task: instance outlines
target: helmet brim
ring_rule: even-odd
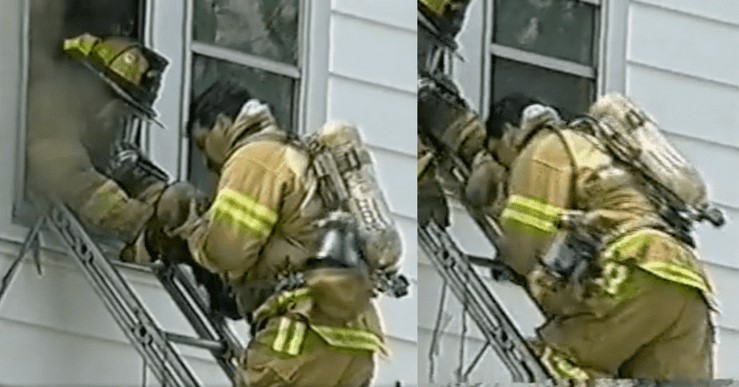
[[[116,94],[118,96],[137,111],[143,115],[145,119],[152,122],[161,128],[165,128],[163,123],[160,122],[157,118],[158,114],[154,109],[139,102],[132,96],[122,88],[110,79],[101,71],[87,61],[83,61],[82,64],[94,73],[109,86]]]

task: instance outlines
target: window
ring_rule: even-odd
[[[491,62],[489,100],[492,104],[508,94],[516,92],[540,99],[546,103],[571,112],[584,111],[596,96],[600,46],[601,4],[600,0],[488,0],[492,7],[492,42],[489,46],[489,58]]]
[[[68,62],[62,55],[61,48],[64,39],[88,33],[98,36],[115,35],[128,37],[141,41],[143,37],[143,27],[145,0],[122,0],[110,1],[88,0],[25,0],[24,5],[24,16],[25,30],[29,32],[25,39],[23,85],[20,98],[24,107],[21,125],[20,148],[27,149],[29,138],[46,138],[45,130],[53,131],[55,136],[63,132],[71,138],[76,137],[76,131],[82,125],[69,118],[69,105],[49,98],[54,88],[60,86],[53,72]],[[17,162],[20,167],[16,187],[16,199],[14,205],[14,220],[24,224],[32,220],[32,210],[28,204],[26,186],[27,164],[24,156]],[[86,79],[92,75],[85,69],[80,66],[69,71]],[[42,120],[48,120],[49,125],[35,125]],[[75,90],[68,90],[70,98],[75,95]],[[83,98],[85,92],[77,96]],[[81,103],[73,105],[85,105]]]
[[[297,0],[193,0],[192,23],[190,98],[197,96],[218,79],[230,79],[243,84],[259,99],[269,104],[279,124],[284,130],[297,131],[299,126],[298,115],[299,97],[304,84],[302,31],[308,2]],[[188,157],[188,179],[209,194],[215,189],[216,177],[206,169],[202,154],[190,142]]]

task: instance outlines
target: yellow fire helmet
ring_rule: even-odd
[[[452,0],[418,0],[419,6],[424,7],[436,15],[440,17],[444,16],[447,12],[448,8],[458,1]]]
[[[452,51],[456,51],[457,47],[454,41],[462,28],[465,20],[465,16],[472,0],[417,0],[418,11],[419,15],[419,26],[427,30],[445,46],[452,49]]]
[[[137,110],[144,114],[147,118],[156,122],[157,112],[153,109],[153,105],[158,96],[163,74],[169,64],[168,60],[136,41],[120,37],[101,38],[88,34],[84,34],[76,37],[64,40],[63,49],[67,55],[83,64],[94,72],[108,84],[118,96]]]

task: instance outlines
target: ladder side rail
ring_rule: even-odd
[[[426,230],[419,230],[419,238],[422,249],[424,249],[440,275],[449,284],[458,301],[467,300],[467,311],[472,317],[478,327],[488,341],[495,344],[492,348],[511,373],[515,382],[521,382],[532,381],[531,374],[525,366],[521,366],[517,360],[507,350],[507,343],[500,333],[501,327],[498,319],[492,318],[488,315],[495,313],[487,310],[480,300],[476,297],[465,280],[469,281],[471,276],[468,272],[466,278],[454,268],[458,264],[451,254],[446,255],[442,246],[431,242],[432,238]],[[445,254],[445,258],[439,255]]]
[[[198,294],[190,294],[175,282],[170,273],[163,273],[158,270],[156,274],[166,291],[170,294],[178,307],[195,331],[198,337],[208,340],[220,342],[223,346],[219,349],[215,349],[209,350],[221,368],[227,375],[229,379],[233,380],[237,372],[236,366],[230,360],[229,355],[232,355],[231,347],[217,327],[218,324],[205,318],[201,308],[199,311],[199,304],[191,299],[196,298]]]
[[[173,380],[176,386],[189,387],[202,385],[186,364],[177,350],[167,341],[166,336],[119,272],[113,268],[73,214],[64,206],[54,206],[46,217],[69,252],[75,258],[90,283],[120,327],[139,353],[144,357],[157,378],[163,384],[168,386]]]
[[[427,228],[418,230],[421,247],[429,256],[437,271],[450,285],[456,296],[460,301],[467,298],[470,313],[483,334],[493,345],[494,350],[509,369],[517,382],[548,380],[549,376],[539,361],[532,353],[510,318],[490,290],[484,283],[449,235],[432,222]]]
[[[227,345],[235,353],[240,354],[244,349],[240,339],[230,326],[227,325],[225,319],[217,322],[209,319],[211,326],[220,337],[225,340]],[[186,289],[186,293],[190,294],[196,305],[199,310],[204,311],[208,310],[205,302],[202,297],[200,297],[196,287],[185,273],[182,267],[176,266],[174,269],[174,280],[180,283]],[[203,312],[203,317],[208,315],[204,312]]]

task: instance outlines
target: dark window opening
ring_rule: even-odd
[[[593,80],[532,65],[496,57],[493,61],[493,80],[491,90],[491,101],[496,102],[507,95],[514,93],[521,93],[550,105],[573,112],[582,112],[586,110],[594,97],[595,89],[595,84]]]
[[[79,135],[80,128],[101,107],[101,101],[107,101],[113,92],[86,68],[68,59],[62,51],[64,39],[75,37],[85,33],[101,37],[120,36],[142,41],[144,33],[145,0],[119,0],[111,1],[89,0],[29,0],[28,51],[25,122],[23,147],[28,150],[31,143],[49,142],[49,149],[67,149],[69,154],[84,152]],[[24,157],[21,185],[18,189],[14,213],[16,221],[26,224],[33,218],[33,211],[28,204],[28,179],[29,159]],[[48,163],[63,162],[65,153],[59,150],[58,155],[49,157]]]
[[[296,0],[195,0],[194,4],[193,27],[193,40],[235,50],[288,64],[296,65],[298,60],[298,38],[300,2]]]
[[[593,65],[596,39],[596,23],[597,7],[578,0],[531,1],[523,0],[496,0],[494,8],[495,13],[494,22],[493,41],[499,44],[522,50],[586,65]]]
[[[570,62],[572,68],[582,65],[592,68],[597,66],[598,41],[599,31],[597,19],[600,11],[598,7],[578,0],[489,0],[493,5],[493,33],[492,42],[497,45]],[[559,64],[545,68],[529,58],[524,58],[515,51],[501,56],[493,55],[491,69],[490,100],[491,106],[509,94],[519,93],[541,101],[558,109],[566,116],[583,113],[587,109],[597,95],[596,79],[572,74],[563,70],[555,70]]]
[[[246,54],[295,67],[299,66],[300,43],[301,9],[305,2],[297,0],[193,0],[192,39],[200,46],[205,45],[227,50],[235,58],[242,57]],[[217,80],[233,80],[245,86],[254,97],[269,105],[278,123],[283,130],[294,131],[297,125],[297,94],[301,80],[273,73],[272,64],[249,65],[235,62],[239,59],[223,60],[200,53],[193,53],[190,96],[191,101]],[[217,176],[206,168],[205,157],[190,140],[188,152],[188,179],[206,193],[213,194],[217,183]]]

